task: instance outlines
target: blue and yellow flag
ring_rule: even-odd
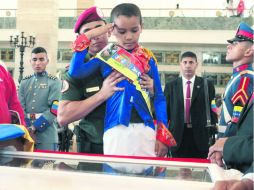
[[[26,140],[24,144],[24,151],[33,151],[34,149],[34,142],[29,133],[26,127],[21,125],[11,124],[0,124],[0,142],[3,141],[5,141],[17,138],[22,137]]]

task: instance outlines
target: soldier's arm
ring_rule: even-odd
[[[84,100],[76,101],[64,100],[60,101],[59,105],[58,114],[57,118],[60,125],[65,125],[78,120],[86,116],[105,101],[111,96],[112,96],[114,92],[123,90],[123,88],[116,87],[116,84],[124,79],[125,77],[119,73],[115,71],[114,70],[104,81],[101,90],[92,96]],[[73,92],[76,89],[72,89]]]
[[[33,124],[33,125],[37,131],[42,132],[53,123],[53,121],[56,117],[56,113],[55,115],[52,111],[53,108],[58,106],[58,101],[60,96],[61,82],[60,80],[56,79],[51,79],[53,80],[49,81],[49,86],[50,90],[49,90],[48,103],[48,109],[43,112],[41,116],[37,119],[35,121]],[[50,83],[51,81],[51,85]]]
[[[91,39],[106,33],[110,32],[113,28],[113,24],[111,23],[107,23],[107,24],[93,29],[88,31],[84,33],[87,37],[87,38],[91,40]]]

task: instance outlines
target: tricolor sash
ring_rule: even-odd
[[[114,44],[110,43],[95,56],[122,74],[130,80],[135,86],[138,91],[140,91],[145,101],[151,115],[152,115],[150,100],[149,93],[145,90],[142,89],[139,83],[139,78],[144,71],[140,62],[137,58],[130,53],[125,50],[126,49],[120,48]]]

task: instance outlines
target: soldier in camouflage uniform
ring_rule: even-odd
[[[45,71],[47,65],[49,61],[46,50],[42,47],[38,47],[32,50],[31,58],[30,62],[35,73],[26,77],[22,80],[19,89],[19,98],[23,108],[25,112],[26,120],[26,126],[30,128],[31,133],[35,135],[36,144],[35,148],[42,150],[57,150],[58,141],[58,137],[56,125],[54,125],[54,121],[56,118],[56,112],[58,104],[58,100],[60,95],[61,84],[60,80],[53,76],[49,74]]]

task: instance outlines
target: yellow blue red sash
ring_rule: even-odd
[[[98,58],[109,65],[116,70],[128,78],[135,86],[138,91],[140,91],[146,103],[151,115],[152,115],[150,100],[150,98],[148,92],[142,89],[139,83],[139,78],[142,73],[142,68],[139,67],[141,64],[137,58],[130,53],[123,49],[118,47],[117,46],[113,44],[109,44],[95,56]]]

